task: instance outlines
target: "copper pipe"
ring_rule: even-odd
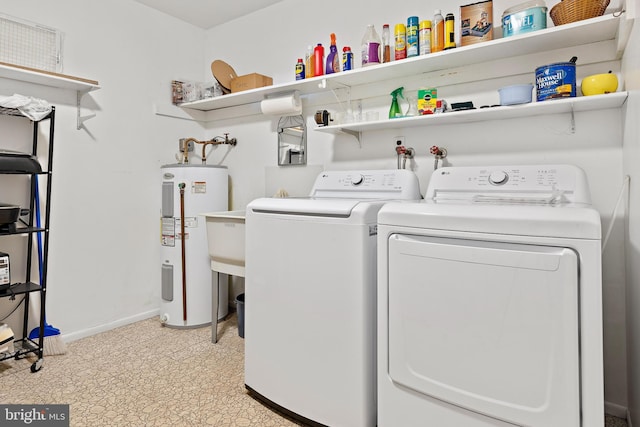
[[[207,141],[196,141],[194,142],[203,145],[201,159],[203,164],[207,163],[206,162],[206,145],[219,145],[226,144],[234,146],[237,144],[237,140],[234,138],[229,139],[228,134],[229,133],[225,133],[225,140],[217,139],[222,137],[216,137],[211,140]]]
[[[206,163],[206,154],[205,150],[207,145],[218,145],[225,144],[225,141],[218,141],[212,140],[210,141],[196,141],[196,143],[202,144],[202,152],[201,159],[203,164]]]
[[[180,199],[181,239],[182,270],[182,288],[183,310],[183,319],[186,323],[187,319],[187,304],[186,281],[186,255],[185,251],[186,247],[185,240],[185,223],[184,200],[185,183],[179,183],[178,185],[180,193]]]
[[[225,140],[215,139],[222,137],[217,137],[211,140],[205,141],[200,141],[195,138],[191,137],[181,140],[183,144],[183,163],[188,163],[188,143],[192,142],[203,145],[201,159],[203,164],[206,163],[206,145],[217,145],[228,144],[234,146],[237,144],[237,140],[234,138],[229,139],[227,134],[225,134]]]
[[[197,139],[190,137],[189,138],[183,139],[183,163],[189,163],[188,158],[188,144],[189,142],[200,143]]]

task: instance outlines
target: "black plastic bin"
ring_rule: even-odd
[[[237,315],[238,323],[238,333],[241,338],[244,338],[244,334],[245,306],[244,308],[245,302],[245,294],[244,293],[237,295],[236,300]]]

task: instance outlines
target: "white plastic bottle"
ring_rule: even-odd
[[[362,66],[364,67],[381,63],[381,54],[380,50],[381,46],[381,40],[373,24],[369,24],[362,39],[361,52]]]

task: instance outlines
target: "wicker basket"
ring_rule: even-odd
[[[556,26],[591,18],[603,15],[611,0],[563,0],[551,8],[550,15],[553,21]]]

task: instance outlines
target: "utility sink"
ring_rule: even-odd
[[[205,213],[201,214],[206,218],[207,238],[209,255],[211,259],[211,269],[214,271],[236,276],[245,277],[245,210],[239,210],[237,211],[226,211]]]

